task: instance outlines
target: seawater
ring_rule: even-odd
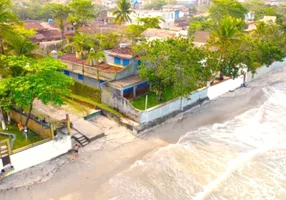
[[[136,162],[127,170],[117,175],[109,180],[108,187],[107,199],[114,200],[122,199],[131,200],[188,200],[192,199],[197,200],[245,200],[252,199],[259,200],[263,199],[270,200],[275,199],[282,200],[286,199],[286,82],[281,82],[263,89],[267,99],[264,104],[248,111],[222,124],[215,124],[211,126],[202,127],[196,130],[187,133],[175,144],[169,145],[154,152],[149,156]]]

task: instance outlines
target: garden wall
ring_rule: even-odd
[[[65,136],[61,139],[56,141],[54,140],[39,145],[32,148],[13,154],[10,156],[12,165],[13,165],[15,169],[13,172],[14,173],[25,169],[36,165],[41,163],[52,159],[68,152],[72,147],[71,137],[69,136]]]
[[[44,125],[32,118],[31,117],[28,123],[28,128],[32,130],[38,134],[39,134],[44,138],[52,138],[53,136],[50,128],[49,125]],[[24,116],[23,113],[21,117],[21,114],[15,110],[10,109],[10,116],[14,121],[18,123],[21,122],[23,124],[25,124],[27,118],[25,114]]]
[[[283,58],[285,59],[281,62],[275,62],[271,65],[268,67],[265,66],[265,65],[257,69],[256,73],[254,75],[250,72],[247,73],[246,83],[247,82],[248,82],[258,78],[263,75],[271,71],[272,70],[274,70],[283,66],[286,66],[286,58]]]
[[[228,92],[236,89],[237,88],[241,87],[244,81],[243,78],[243,76],[241,76],[235,79],[229,79],[215,85],[211,86],[207,89],[207,95],[209,98],[211,100],[216,98],[223,94],[227,93]]]
[[[152,108],[148,109],[145,111],[141,111],[140,116],[140,124],[154,123],[162,118],[167,118],[189,109],[190,109],[198,105],[199,105],[206,100],[210,100],[216,98],[221,95],[225,93],[235,89],[239,87],[243,84],[243,77],[240,77],[236,79],[230,79],[226,80],[223,82],[216,85],[205,88],[192,93],[188,98],[178,98],[174,100],[167,102]]]
[[[101,98],[102,102],[107,105],[123,114],[124,115],[137,122],[139,122],[140,111],[134,108],[130,102],[116,93],[116,92],[111,90],[107,85],[102,85]]]

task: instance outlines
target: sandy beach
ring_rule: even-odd
[[[149,155],[160,148],[177,142],[181,136],[192,130],[196,129],[202,126],[212,125],[216,123],[222,123],[264,103],[266,99],[262,88],[286,79],[286,75],[285,68],[281,68],[278,73],[273,71],[248,84],[248,87],[238,89],[233,92],[225,94],[217,99],[206,104],[195,110],[192,110],[171,119],[143,135],[137,138],[130,132],[126,129],[116,124],[111,124],[113,128],[106,127],[107,136],[91,143],[80,150],[80,154],[78,159],[71,161],[68,159],[69,155],[65,155],[6,178],[0,185],[0,200],[14,200],[18,199],[29,200],[71,200],[94,199],[103,199],[100,188],[106,182],[117,174],[129,168],[137,161]]]

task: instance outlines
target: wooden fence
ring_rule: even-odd
[[[46,124],[42,124],[42,123],[32,118],[31,117],[28,123],[28,128],[35,132],[39,134],[44,138],[48,138],[53,139],[53,133],[51,130],[50,125]],[[25,124],[27,117],[25,114],[19,114],[21,113],[15,110],[10,110],[10,116],[14,121],[18,123]]]

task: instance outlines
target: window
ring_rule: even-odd
[[[68,76],[70,75],[70,72],[66,70],[64,70],[64,74]]]
[[[120,65],[121,63],[121,59],[116,57],[114,57],[114,63]]]
[[[83,75],[79,74],[78,73],[78,78],[79,80],[83,80],[84,79]]]
[[[129,60],[125,59],[123,59],[123,65],[125,66],[129,66],[129,62],[130,64]]]

